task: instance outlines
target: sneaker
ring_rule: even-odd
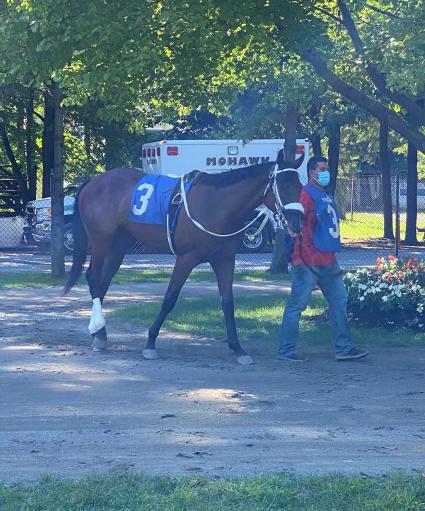
[[[304,362],[308,359],[302,355],[295,353],[289,353],[285,355],[278,355],[277,359],[281,360],[295,362]]]
[[[344,354],[337,355],[334,357],[338,360],[343,360],[341,361],[347,360],[351,360],[358,359],[364,357],[370,353],[366,350],[363,350],[353,347],[348,353]]]

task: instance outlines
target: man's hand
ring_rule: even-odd
[[[287,228],[288,233],[292,238],[296,238],[296,237],[300,236],[300,233],[296,233],[289,228]]]

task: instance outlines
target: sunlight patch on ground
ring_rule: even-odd
[[[41,346],[37,344],[27,344],[25,345],[14,345],[4,346],[0,348],[0,350],[7,351],[28,351],[41,350],[45,349]]]
[[[67,391],[71,390],[76,391],[84,391],[93,387],[94,386],[80,383],[64,383],[58,382],[56,383],[51,383],[46,385],[42,385],[44,388],[53,390],[58,391],[62,390]]]
[[[240,399],[243,397],[257,398],[254,394],[242,393],[235,389],[221,388],[203,388],[195,390],[186,393],[182,393],[181,396],[202,401],[226,401],[234,403],[240,403]]]
[[[105,369],[101,368],[96,368],[73,362],[67,364],[56,362],[37,361],[30,363],[22,361],[22,363],[10,364],[2,364],[2,372],[7,373],[39,373],[40,375],[49,374],[60,374],[62,377],[66,375],[75,377],[79,380],[91,382],[102,382],[107,383],[126,380],[127,381],[132,381],[147,382],[151,379],[140,374],[124,374],[120,371],[108,368],[108,373],[105,373]]]

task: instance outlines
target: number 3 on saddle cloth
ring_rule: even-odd
[[[128,219],[133,222],[145,224],[167,225],[168,240],[170,245],[171,252],[174,253],[174,245],[173,240],[179,211],[182,205],[182,200],[180,192],[180,178],[175,178],[168,176],[146,175],[139,180],[133,191]],[[187,194],[195,181],[199,171],[193,171],[183,177],[185,191]]]

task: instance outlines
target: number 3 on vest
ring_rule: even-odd
[[[137,197],[135,201],[137,203],[133,206],[132,211],[134,215],[142,215],[146,211],[148,206],[148,202],[153,193],[154,189],[152,185],[148,183],[144,183],[138,187],[137,193]]]
[[[340,236],[340,231],[337,214],[332,206],[328,204],[327,209],[328,213],[332,216],[333,227],[330,227],[328,230],[331,236],[336,239]]]

